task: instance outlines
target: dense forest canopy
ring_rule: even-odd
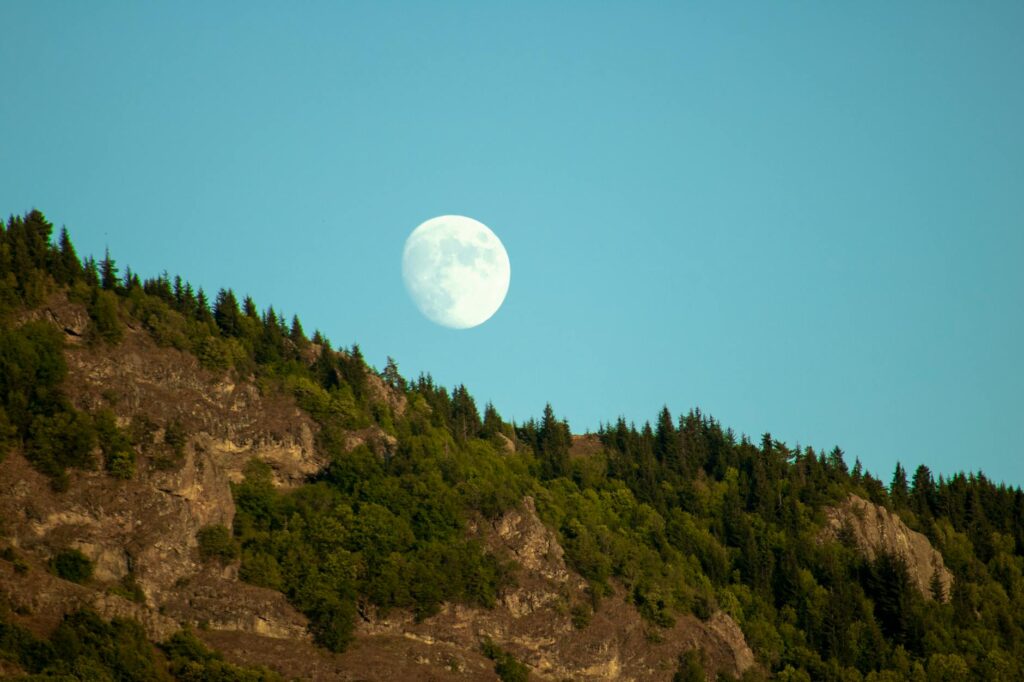
[[[109,410],[84,411],[73,406],[62,390],[66,369],[61,331],[42,321],[25,321],[20,313],[61,295],[88,310],[87,344],[118,344],[129,322],[157,342],[194,354],[210,371],[254,378],[261,390],[289,392],[320,426],[316,445],[331,458],[327,469],[291,492],[274,488],[266,466],[254,461],[234,491],[237,510],[233,529],[209,528],[199,540],[207,561],[240,561],[243,580],[280,591],[310,618],[318,643],[337,651],[348,645],[360,609],[408,609],[422,620],[448,601],[488,606],[511,580],[512,569],[467,532],[471,519],[494,519],[532,495],[543,521],[556,531],[571,566],[589,582],[588,594],[571,605],[575,624],[584,629],[599,601],[624,593],[656,631],[686,612],[705,619],[720,609],[735,617],[762,665],[763,671],[786,680],[1024,680],[1024,493],[975,473],[935,477],[924,463],[909,470],[901,464],[883,481],[839,450],[786,445],[766,433],[756,439],[736,434],[696,408],[675,416],[667,407],[643,425],[611,420],[579,448],[568,424],[547,404],[539,418],[520,424],[506,422],[493,404],[480,408],[466,387],[442,388],[429,375],[407,380],[391,358],[381,372],[367,365],[358,346],[336,349],[320,331],[308,337],[301,322],[225,288],[212,296],[167,273],[146,280],[111,257],[80,259],[65,229],[56,236],[41,212],[33,211],[0,227],[0,453],[17,448],[60,489],[69,486],[68,470],[101,467],[114,477],[138,476],[137,436],[119,425]],[[955,578],[948,593],[938,584],[928,596],[915,589],[901,555],[864,556],[850,540],[821,541],[825,511],[852,493],[892,510],[939,549]],[[30,643],[9,627],[0,630],[0,645],[39,659],[29,670],[60,669],[57,644]],[[389,437],[382,447],[345,447],[347,431],[374,426]],[[173,665],[215,665],[201,652],[178,656],[190,646],[182,640],[164,655]],[[76,616],[64,628],[126,628]],[[172,445],[188,438],[179,424],[164,425]],[[404,403],[401,410],[377,394],[379,384]],[[680,680],[701,665],[690,658],[680,664]],[[159,466],[175,466],[173,455]]]

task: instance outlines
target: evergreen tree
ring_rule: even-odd
[[[912,484],[912,508],[919,517],[931,517],[935,510],[935,486],[930,469],[922,464],[917,467],[914,474]]]
[[[569,466],[569,459],[568,455],[571,444],[571,436],[567,422],[556,420],[552,406],[548,403],[545,407],[541,423],[537,435],[541,465],[541,476],[544,480],[563,476],[567,473]]]
[[[301,322],[297,314],[293,315],[291,325],[289,331],[289,339],[298,346],[304,346],[307,342]]]
[[[504,431],[504,424],[502,418],[493,404],[489,401],[485,406],[481,435],[485,438],[490,438]]]
[[[906,473],[900,462],[897,462],[892,481],[889,490],[890,496],[896,509],[906,506],[909,500],[909,490]]]
[[[195,296],[194,303],[194,317],[201,322],[212,322],[213,320],[208,299],[202,287],[201,286]]]
[[[256,305],[251,296],[246,296],[243,302],[243,312],[247,319],[259,322],[260,320],[260,316]]]
[[[62,228],[59,237],[58,255],[54,270],[54,276],[60,284],[70,284],[82,277],[82,267],[66,228]]]
[[[386,366],[381,375],[382,378],[386,384],[396,391],[405,392],[407,388],[406,381],[400,374],[397,363],[391,356],[387,356]]]
[[[464,441],[468,438],[478,436],[482,426],[475,402],[463,384],[455,387],[452,393],[451,422],[456,437]]]
[[[100,283],[103,289],[108,290],[116,290],[119,284],[118,269],[115,262],[111,257],[108,249],[106,249],[104,258],[100,265]]]
[[[94,259],[90,256],[85,261],[83,265],[83,278],[88,286],[95,288],[100,286],[100,278],[97,264]]]
[[[242,334],[241,315],[236,297],[231,289],[220,289],[215,300],[213,315],[214,320],[223,335],[227,337],[236,337]]]
[[[682,460],[681,443],[671,416],[667,406],[663,406],[658,417],[655,435],[655,456],[670,472],[682,473]]]

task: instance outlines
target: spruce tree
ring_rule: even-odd
[[[57,265],[54,273],[59,282],[63,284],[70,284],[78,280],[82,274],[82,266],[69,236],[67,229],[62,227],[59,239]]]
[[[671,415],[667,406],[663,406],[657,421],[654,450],[656,458],[670,471],[676,473],[682,473],[682,455],[680,439]]]
[[[227,337],[236,337],[241,335],[242,329],[240,320],[241,316],[236,297],[231,289],[221,289],[218,293],[215,301],[213,315],[215,321],[222,334]]]
[[[297,314],[293,315],[289,332],[289,338],[298,346],[303,345],[307,342],[301,322]]]
[[[897,462],[892,481],[889,490],[893,503],[897,509],[907,505],[909,499],[908,492],[909,491],[906,473],[900,462]]]
[[[109,249],[106,249],[103,261],[100,264],[100,283],[102,288],[106,290],[116,290],[119,284],[118,273],[118,269],[115,262],[110,256]]]

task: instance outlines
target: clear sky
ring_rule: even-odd
[[[357,343],[378,368],[392,354],[408,377],[427,370],[445,386],[464,382],[481,404],[491,399],[506,419],[537,417],[548,400],[578,433],[623,415],[641,425],[666,403],[675,414],[697,405],[736,431],[829,448],[837,443],[887,482],[897,460],[943,472],[982,469],[996,479],[1024,484],[1024,99],[1024,2],[703,3],[651,2],[394,3],[6,2],[0,12],[0,213],[20,213],[36,207],[70,230],[82,254],[111,252],[143,276],[178,272],[212,294],[223,285],[302,318],[308,332],[319,327],[336,344]],[[404,237],[424,219],[447,213],[468,215],[491,226],[509,249],[513,280],[504,307],[482,327],[457,332],[433,325],[418,312],[404,290],[399,268]]]

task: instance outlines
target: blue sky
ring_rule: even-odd
[[[407,376],[429,370],[443,384],[465,383],[481,404],[491,399],[506,418],[536,417],[549,400],[579,433],[622,415],[641,424],[666,403],[675,414],[697,405],[737,431],[822,447],[838,444],[887,481],[897,460],[943,472],[981,469],[997,479],[1024,484],[1020,428],[1024,417],[1024,104],[1024,3],[998,3],[317,3],[3,2],[0,15],[0,213],[38,208],[70,230],[82,253],[101,254],[107,244],[118,261],[147,276],[168,269],[213,292],[223,285],[302,318],[307,329],[320,328],[337,344],[357,343],[379,368],[391,354]],[[512,284],[504,307],[482,327],[458,332],[435,326],[420,315],[403,289],[399,266],[404,239],[422,220],[451,212],[484,221],[504,241],[512,262]]]

